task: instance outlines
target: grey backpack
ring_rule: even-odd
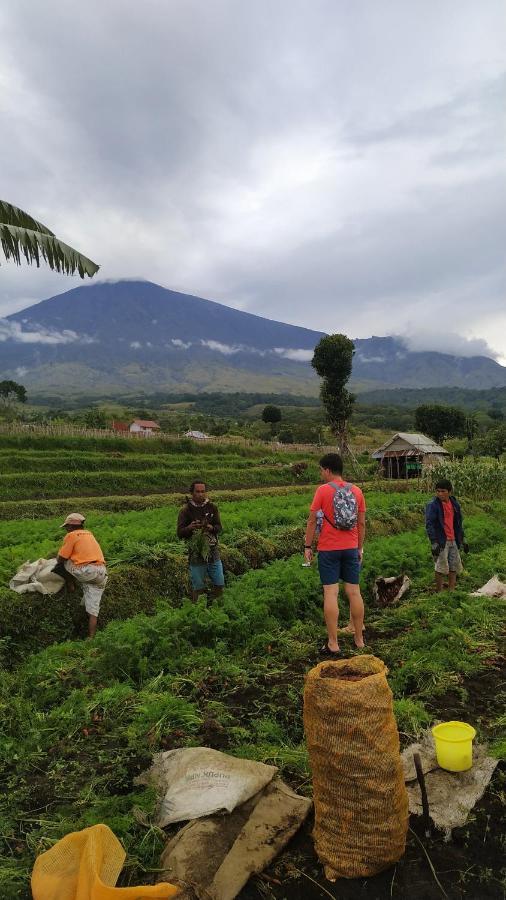
[[[355,528],[358,522],[358,507],[357,500],[350,483],[346,483],[339,485],[333,482],[328,483],[334,488],[333,506],[334,516],[334,522],[331,522],[326,515],[326,519],[334,528],[347,531]]]

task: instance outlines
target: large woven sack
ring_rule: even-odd
[[[304,697],[304,724],[312,772],[315,813],[314,841],[317,854],[324,867],[326,876],[330,881],[340,877],[352,878],[374,875],[400,859],[404,852],[408,823],[408,801],[399,749],[399,738],[393,711],[392,694],[386,679],[387,669],[382,661],[370,654],[350,659],[321,663],[310,671],[306,678]]]

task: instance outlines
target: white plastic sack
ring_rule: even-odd
[[[160,798],[154,821],[159,828],[176,822],[194,819],[220,812],[230,812],[269,784],[279,769],[254,761],[236,758],[210,748],[199,747],[178,749],[155,754],[152,767],[136,779],[136,783],[154,785]]]
[[[472,593],[472,596],[484,596],[501,598],[506,596],[506,583],[500,581],[497,576],[493,576],[486,584],[476,591]]]
[[[28,561],[21,566],[9,583],[9,587],[19,594],[37,592],[45,595],[58,593],[62,588],[64,584],[64,579],[52,571],[56,563],[56,558],[48,559],[41,558],[33,562]]]

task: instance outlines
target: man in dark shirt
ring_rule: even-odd
[[[212,583],[211,597],[218,597],[223,593],[224,581],[223,567],[218,546],[218,535],[223,531],[218,509],[207,497],[207,485],[203,481],[195,480],[190,487],[191,496],[179,514],[177,524],[177,536],[188,541],[190,575],[192,586],[192,597],[195,602],[199,595],[206,592],[205,581],[207,575]]]
[[[448,586],[450,590],[455,589],[457,577],[463,570],[460,554],[461,547],[467,553],[468,547],[464,539],[463,521],[460,505],[452,493],[453,489],[451,482],[446,479],[440,479],[435,486],[436,497],[426,505],[426,531],[431,544],[431,549],[435,564],[435,578],[437,591],[442,591],[444,576],[448,576]]]

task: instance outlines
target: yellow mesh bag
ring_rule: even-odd
[[[117,838],[106,825],[100,824],[67,835],[46,852],[40,855],[35,862],[31,882],[33,900],[167,900],[179,894],[179,888],[166,883],[150,886],[119,888],[114,887],[123,865],[126,854]]]
[[[344,877],[352,878],[373,875],[399,860],[404,853],[408,822],[408,801],[399,749],[399,737],[393,712],[392,695],[386,679],[387,669],[382,661],[369,654],[350,659],[321,663],[310,671],[306,678],[304,696],[304,724],[313,779],[315,814],[314,838],[316,851],[329,880]]]

